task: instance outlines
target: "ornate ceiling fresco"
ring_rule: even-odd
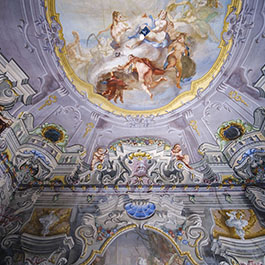
[[[259,265],[265,265],[265,175],[264,171],[265,159],[265,4],[263,0],[144,0],[102,1],[80,0],[29,0],[13,1],[3,0],[0,4],[1,35],[0,46],[0,264],[29,265],[73,264],[116,265],[198,265]]]
[[[238,16],[242,4],[238,1],[206,4],[202,3],[162,1],[155,1],[147,8],[147,2],[129,1],[124,4],[118,1],[105,2],[96,6],[91,2],[81,0],[77,3],[61,1],[50,1],[48,5],[48,16],[59,22],[62,32],[62,41],[57,50],[57,54],[68,77],[72,79],[78,91],[86,94],[89,100],[107,110],[122,113],[138,113],[133,111],[161,114],[175,109],[195,97],[198,89],[204,90],[220,70],[232,45],[232,40],[226,39],[229,28],[225,18],[235,9],[234,15]],[[207,50],[207,58],[203,55]],[[50,24],[54,23],[51,18]],[[89,24],[89,31],[86,29]]]

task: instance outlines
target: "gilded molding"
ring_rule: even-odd
[[[233,45],[233,37],[225,41],[223,36],[219,46],[220,50],[219,56],[207,74],[197,80],[192,82],[190,90],[182,93],[166,105],[160,108],[149,110],[143,110],[139,111],[123,109],[116,106],[100,95],[93,92],[93,86],[77,77],[69,63],[66,56],[66,45],[62,48],[54,47],[56,55],[57,55],[68,79],[72,81],[73,84],[81,95],[86,95],[89,101],[105,110],[114,114],[126,116],[130,115],[134,116],[141,115],[147,116],[152,115],[163,115],[180,107],[184,104],[196,98],[197,92],[200,88],[201,92],[205,90],[220,71],[223,65],[226,60]],[[45,0],[46,14],[46,18],[50,26],[55,21],[59,24],[61,28],[58,32],[59,38],[65,42],[63,35],[63,28],[60,22],[58,13],[56,13],[55,0],[50,0],[52,1]],[[232,0],[232,4],[228,5],[228,10],[224,20],[224,24],[221,36],[229,30],[229,22],[226,21],[229,15],[232,13],[238,17],[242,7],[242,0]]]

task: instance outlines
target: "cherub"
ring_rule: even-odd
[[[93,171],[95,169],[95,165],[100,162],[100,163],[104,163],[103,162],[108,153],[108,150],[104,148],[100,147],[99,147],[95,153],[94,151],[93,158],[91,163],[91,167]]]
[[[132,65],[133,69],[138,73],[138,80],[141,85],[141,88],[149,95],[152,100],[153,96],[153,94],[149,90],[157,86],[160,82],[165,81],[166,81],[166,78],[162,77],[155,81],[153,79],[153,75],[163,75],[165,71],[157,68],[153,65],[149,59],[145,58],[140,58],[135,56],[131,54],[128,58],[129,58],[129,61],[123,66],[119,66],[118,69],[124,69]]]
[[[118,11],[113,11],[112,16],[112,24],[108,26],[105,30],[100,31],[97,35],[98,36],[104,32],[110,30],[111,37],[113,38],[114,42],[112,45],[113,48],[117,48],[120,47],[121,40],[122,36],[125,32],[131,28],[126,21],[128,20]]]
[[[187,154],[185,155],[182,154],[182,150],[180,145],[179,144],[175,144],[171,150],[171,157],[174,159],[182,161],[186,166],[190,168],[189,163],[189,156]]]
[[[179,88],[181,88],[180,83],[182,75],[182,64],[181,59],[184,53],[187,57],[188,53],[188,51],[186,45],[185,46],[185,41],[186,33],[179,33],[178,37],[170,44],[168,48],[169,54],[167,58],[167,63],[166,70],[175,67],[177,71],[176,82],[176,86]]]

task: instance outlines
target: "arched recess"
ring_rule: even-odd
[[[172,237],[158,228],[149,225],[145,225],[141,228],[134,224],[132,224],[120,229],[103,243],[99,250],[93,250],[88,258],[83,262],[79,264],[86,265],[90,264],[95,265],[116,264],[141,265],[154,264],[158,265],[165,264],[172,264],[195,265],[199,264],[192,258],[190,251],[182,251],[178,245]],[[116,263],[110,262],[114,260]]]

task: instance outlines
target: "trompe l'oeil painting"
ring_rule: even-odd
[[[189,90],[193,81],[202,78],[212,67],[220,54],[220,44],[228,5],[231,1],[206,0],[178,1],[146,0],[140,1],[136,0],[98,1],[74,1],[57,0],[56,5],[56,11],[60,16],[65,42],[65,51],[66,57],[72,69],[79,79],[93,86],[93,93],[100,95],[110,102],[118,107],[129,110],[150,110],[159,108],[168,104],[182,93]]]

